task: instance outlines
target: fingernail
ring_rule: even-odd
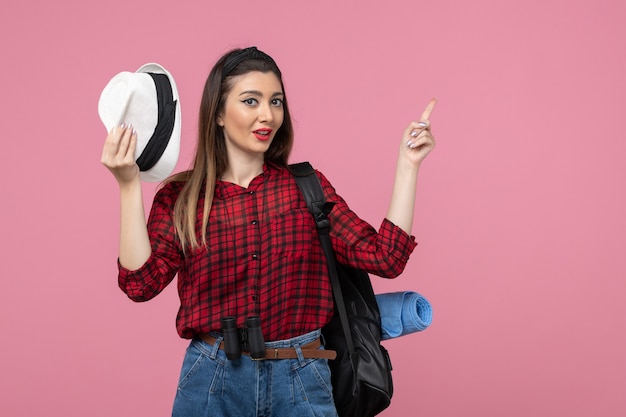
[[[407,148],[408,147],[411,147],[412,143],[411,139],[410,141],[409,139],[406,143]]]
[[[132,133],[133,135],[137,135],[135,134],[137,133],[135,128],[133,128]]]
[[[420,126],[425,127],[427,126],[427,123],[423,122],[418,122],[419,127]]]
[[[413,137],[417,137],[418,136],[418,132],[414,130],[414,131],[411,132],[411,136]]]
[[[120,126],[121,129],[124,129],[125,127],[125,123],[122,123]]]

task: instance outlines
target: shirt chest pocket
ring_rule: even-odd
[[[275,217],[270,224],[270,241],[271,245],[270,249],[271,253],[287,257],[300,257],[311,254],[313,239],[318,239],[316,227],[313,217],[307,209],[295,209]]]

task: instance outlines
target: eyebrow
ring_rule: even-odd
[[[244,91],[238,96],[248,95],[263,96],[263,95],[260,91],[252,90],[246,90],[248,91]],[[285,96],[283,92],[276,92],[271,95],[271,97],[281,96]]]

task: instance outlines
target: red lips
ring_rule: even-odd
[[[262,128],[264,129],[259,129],[252,132],[258,140],[264,141],[269,140],[272,130],[273,129],[266,128]]]

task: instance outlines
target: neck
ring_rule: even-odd
[[[234,163],[231,161],[220,179],[224,181],[233,183],[245,188],[247,188],[253,179],[263,172],[263,161],[253,160],[255,161],[250,161]]]

